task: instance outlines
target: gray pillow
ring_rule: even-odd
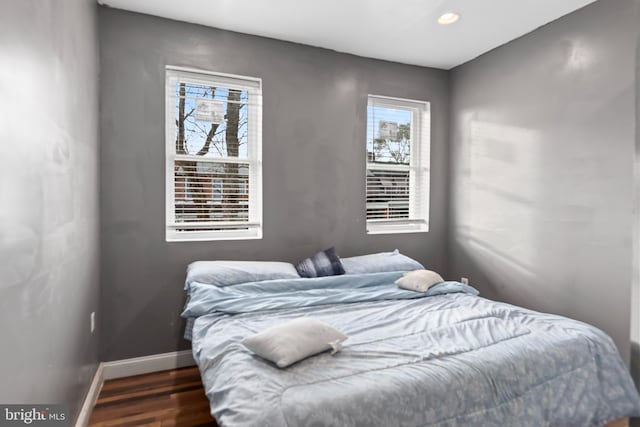
[[[242,342],[247,348],[259,356],[272,362],[281,368],[286,367],[308,357],[331,349],[333,354],[341,349],[341,343],[348,338],[339,331],[321,321],[307,317],[302,317],[277,325],[268,328],[257,334],[245,338]]]
[[[190,284],[194,282],[222,287],[241,283],[281,279],[295,279],[300,277],[292,264],[283,262],[247,261],[197,261],[190,264],[187,269],[186,287],[188,290]]]
[[[420,269],[424,269],[424,266],[415,260],[402,254],[397,249],[392,252],[386,252],[360,256],[345,258],[340,258],[346,274],[358,274],[383,272],[404,271],[410,271]]]
[[[345,272],[340,259],[336,252],[334,247],[333,247],[317,253],[313,256],[298,263],[295,267],[299,275],[306,278],[330,276],[335,275],[343,275]]]

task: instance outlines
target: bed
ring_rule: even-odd
[[[218,274],[186,280],[189,298],[183,316],[193,319],[191,331],[193,354],[201,373],[213,415],[220,426],[577,426],[601,426],[614,419],[640,415],[640,398],[611,338],[595,327],[559,316],[540,313],[479,297],[471,287],[453,286],[428,295],[398,288],[393,282],[404,274],[403,270],[304,279],[291,277],[236,283],[232,286],[220,286]],[[240,343],[243,338],[285,321],[306,316],[328,323],[350,337],[336,354],[322,353],[282,369],[252,353]]]

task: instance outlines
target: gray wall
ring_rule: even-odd
[[[612,335],[624,357],[628,359],[632,262],[632,227],[635,112],[635,45],[637,0],[601,0],[455,69],[452,74],[451,123],[451,213],[449,274],[455,276],[467,276],[486,296],[543,311],[558,313],[594,324]]]
[[[334,244],[342,257],[397,248],[438,271],[444,269],[447,195],[448,72],[361,58],[316,48],[193,25],[114,9],[100,8],[101,77],[101,167],[102,265],[103,360],[111,360],[189,348],[189,343],[181,339],[183,324],[179,317],[184,299],[182,287],[187,263],[200,259],[227,259],[296,261]],[[263,78],[263,121],[264,236],[263,240],[174,243],[164,241],[165,164],[164,131],[164,67],[168,64]],[[367,93],[427,100],[432,102],[432,130],[431,232],[425,234],[365,235],[365,134]]]
[[[636,60],[636,133],[635,156],[635,172],[634,191],[635,195],[634,214],[633,247],[633,272],[631,298],[631,348],[630,367],[632,376],[638,389],[640,390],[640,11],[636,11],[637,33]],[[632,422],[631,426],[640,426],[640,419],[637,419]]]
[[[0,2],[0,255],[0,379],[0,403],[63,403],[69,405],[71,418],[75,418],[94,374],[98,359],[98,336],[90,334],[89,313],[98,309],[99,286],[98,165],[98,84],[97,6],[93,0],[11,0]]]

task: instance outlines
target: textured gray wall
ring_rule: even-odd
[[[72,419],[76,416],[96,369],[98,358],[98,336],[90,334],[89,313],[98,309],[99,284],[98,127],[98,83],[97,5],[91,0],[10,0],[0,2],[0,244],[0,379],[0,403],[63,403],[69,405]]]
[[[630,297],[632,269],[632,227],[635,112],[634,106],[636,10],[638,2],[634,0],[601,0],[455,69],[452,74],[451,121],[451,178],[452,182],[449,274],[455,276],[467,276],[486,296],[543,311],[558,313],[594,324],[612,335],[625,359],[629,357]]]
[[[631,298],[631,330],[630,371],[638,390],[640,390],[640,6],[637,6],[636,13],[636,70],[635,74],[636,78],[636,133],[635,156],[635,177],[634,192],[635,192],[633,246],[633,274]],[[631,418],[630,423],[630,427],[640,427],[640,418]]]
[[[334,244],[342,257],[397,248],[438,271],[444,269],[447,195],[448,72],[361,58],[316,48],[193,25],[114,9],[100,8],[101,77],[101,162],[102,266],[103,360],[111,360],[190,348],[181,338],[183,323],[179,317],[184,299],[182,287],[187,263],[197,259],[298,260]],[[264,236],[263,240],[174,243],[164,241],[165,163],[164,128],[164,67],[168,64],[263,78],[263,148]],[[368,93],[427,100],[432,105],[432,130],[431,233],[366,236],[364,216],[366,109]]]
[[[635,195],[634,214],[633,247],[633,271],[631,301],[631,346],[630,369],[636,385],[636,388],[640,390],[640,10],[636,10],[636,38],[637,42],[636,51],[636,131],[635,158],[635,172],[634,191]],[[631,427],[636,427],[640,426],[640,419],[634,419],[631,423]]]

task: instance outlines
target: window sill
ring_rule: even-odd
[[[425,233],[429,231],[428,223],[424,221],[385,221],[383,222],[367,222],[367,234],[390,234],[413,233]]]
[[[256,240],[264,238],[263,237],[261,228],[258,230],[244,230],[240,231],[236,230],[220,231],[200,231],[196,232],[168,230],[166,232],[166,242],[187,242],[210,241],[246,240]]]

